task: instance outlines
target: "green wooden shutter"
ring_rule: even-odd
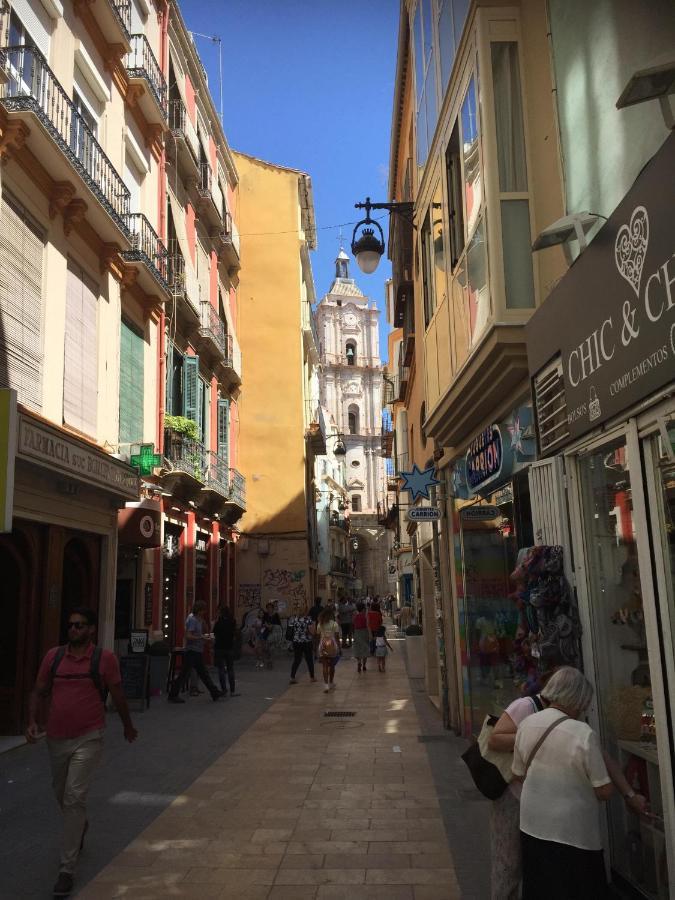
[[[183,416],[197,423],[198,423],[198,389],[199,379],[198,375],[199,369],[199,357],[195,356],[185,356],[183,367]]]
[[[174,348],[173,343],[169,341],[166,354],[166,376],[165,399],[165,411],[167,415],[174,415],[173,404],[173,388],[174,366]]]
[[[197,416],[196,420],[198,425],[200,441],[205,442],[204,416],[204,401],[205,385],[202,379],[198,377],[197,382]]]
[[[229,466],[229,399],[218,399],[218,432],[217,436],[218,440],[217,444],[219,457],[223,460],[225,466]]]
[[[120,338],[120,381],[119,404],[119,443],[137,443],[143,441],[144,362],[144,342],[142,336],[122,320]]]

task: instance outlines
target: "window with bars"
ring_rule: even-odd
[[[37,224],[33,222],[22,205],[6,192],[3,192],[0,219],[0,345],[4,351],[0,355],[0,387],[9,387],[17,390],[19,401],[37,410],[42,407],[42,379],[43,363],[42,340],[42,282],[43,276],[44,234]]]

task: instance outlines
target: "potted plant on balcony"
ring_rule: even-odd
[[[200,481],[204,481],[204,475],[201,455],[198,448],[200,434],[198,425],[194,420],[181,416],[165,415],[164,421],[165,429],[175,434],[180,435],[193,443],[193,447],[187,446],[185,447],[182,454],[183,458],[193,469],[193,473],[195,478]]]
[[[412,624],[405,628],[406,642],[405,641],[406,649],[408,673],[409,677],[414,678],[425,678],[424,644],[423,631],[420,625]]]

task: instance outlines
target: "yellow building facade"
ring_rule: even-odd
[[[240,271],[238,332],[243,355],[247,361],[246,384],[239,401],[241,466],[248,483],[248,511],[239,524],[242,533],[237,562],[237,615],[240,620],[266,602],[277,599],[281,613],[312,604],[316,588],[316,526],[313,479],[314,455],[312,424],[316,407],[316,350],[308,308],[315,296],[309,253],[316,245],[311,179],[304,173],[237,153],[233,154],[239,175],[239,222],[243,255],[249,263]]]

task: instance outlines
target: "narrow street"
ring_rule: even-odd
[[[489,897],[489,857],[486,845],[487,805],[474,791],[458,755],[465,744],[442,730],[418,682],[406,675],[404,641],[391,638],[395,651],[383,676],[374,668],[359,676],[348,650],[336,671],[336,691],[327,695],[301,671],[298,686],[288,686],[286,660],[280,659],[272,672],[255,672],[247,662],[240,679],[243,696],[220,703],[215,711],[204,697],[177,709],[158,702],[149,713],[136,715],[142,739],[132,748],[121,747],[115,721],[109,724],[106,761],[96,781],[90,806],[92,825],[78,870],[79,898],[158,897],[281,898],[428,900]],[[25,829],[14,820],[11,846],[5,845],[3,898],[47,897],[57,859],[58,817],[49,791],[46,755],[37,765],[29,747],[9,754],[5,774],[24,783],[16,786],[22,802],[2,814],[25,819]],[[153,750],[155,740],[165,742],[161,771]],[[354,713],[348,716],[325,716],[327,712]]]

